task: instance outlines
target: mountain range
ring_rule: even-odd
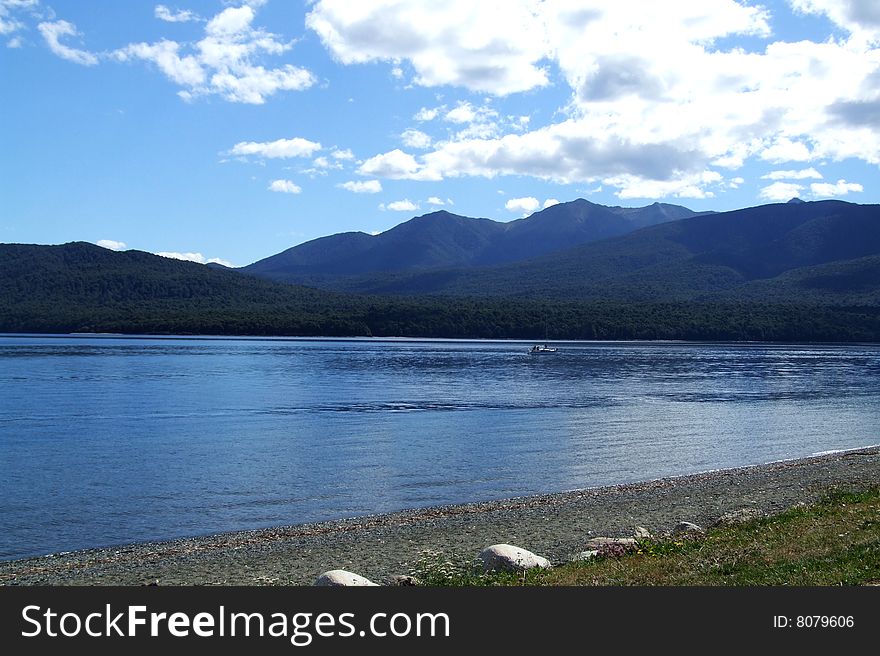
[[[373,275],[466,267],[490,266],[527,260],[577,245],[589,243],[621,235],[643,227],[698,215],[685,207],[658,203],[642,208],[607,207],[579,199],[552,206],[525,218],[509,222],[499,222],[483,218],[471,218],[441,211],[419,216],[378,235],[355,232],[337,234],[310,241],[244,267],[243,272],[260,277],[333,289],[350,288],[352,281]]]
[[[880,340],[880,206],[831,201],[772,204],[728,212],[699,214],[678,206],[657,204],[633,209],[603,207],[581,199],[545,209],[525,219],[506,224],[438,212],[415,218],[378,236],[350,232],[308,242],[239,270],[172,260],[139,251],[114,252],[82,241],[56,246],[0,244],[0,332],[86,332],[311,335],[392,335],[448,337],[854,340]]]
[[[834,200],[772,204],[727,212],[698,214],[681,206],[657,204],[633,209],[603,207],[582,199],[550,207],[527,218],[506,224],[438,212],[418,217],[377,236],[349,232],[308,242],[241,269],[243,273],[279,281],[294,282],[336,291],[366,294],[540,297],[558,299],[611,299],[629,302],[667,300],[769,300],[869,303],[880,303],[880,205],[861,205]]]

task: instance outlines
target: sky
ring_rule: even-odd
[[[114,250],[135,249],[198,261],[242,266],[317,237],[351,230],[377,234],[413,217],[440,209],[508,222],[558,202],[582,198],[605,205],[642,206],[658,201],[720,211],[772,202],[834,198],[859,203],[880,203],[880,3],[876,0],[613,0],[183,0],[161,3],[132,0],[0,0],[0,242],[55,244],[86,240]]]

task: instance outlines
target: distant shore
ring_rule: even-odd
[[[562,563],[591,537],[629,535],[637,525],[659,534],[669,530],[681,520],[706,526],[726,512],[750,507],[770,514],[803,502],[816,501],[829,487],[858,488],[880,484],[880,446],[807,458],[637,483],[489,502],[420,509],[344,520],[221,534],[203,537],[79,551],[0,563],[0,585],[310,585],[323,570],[346,568],[381,583],[396,574],[408,574],[424,551],[434,551],[454,560],[472,560],[485,545],[504,542],[519,545]]]

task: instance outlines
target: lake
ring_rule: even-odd
[[[527,342],[488,341],[175,338],[74,336],[0,336],[0,559],[77,549],[355,516],[411,508],[585,488],[786,459],[880,443],[880,346],[584,342],[556,344],[558,352],[530,355]]]

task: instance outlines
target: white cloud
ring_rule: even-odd
[[[172,259],[187,261],[203,264],[207,261],[203,254],[196,252],[156,252],[155,255]]]
[[[411,128],[406,130],[401,134],[401,138],[405,146],[413,148],[424,149],[429,148],[432,144],[432,139],[428,134],[416,129]]]
[[[850,183],[842,179],[835,183],[810,183],[811,194],[815,197],[834,197],[847,195],[850,192],[863,192],[863,186],[858,183]]]
[[[430,180],[442,179],[440,174],[426,168],[415,160],[413,156],[397,149],[372,157],[363,162],[357,171],[363,175],[395,179]]]
[[[380,204],[379,208],[380,210],[403,211],[414,211],[419,209],[419,206],[407,199],[396,201],[386,204]]]
[[[790,161],[807,161],[811,159],[811,155],[809,149],[801,142],[793,141],[785,137],[779,137],[774,143],[763,150],[760,154],[760,158],[775,163],[780,163]]]
[[[269,32],[255,24],[256,10],[265,3],[255,0],[224,8],[207,21],[191,10],[179,10],[160,3],[154,7],[154,16],[165,23],[204,22],[204,35],[198,40],[179,42],[163,38],[153,42],[131,43],[112,50],[94,52],[71,45],[68,40],[79,35],[74,23],[56,19],[52,8],[41,9],[37,0],[0,0],[0,35],[8,35],[26,26],[12,13],[27,10],[29,14],[43,21],[37,26],[50,50],[58,56],[81,65],[93,66],[103,61],[130,61],[139,60],[151,62],[173,82],[183,88],[177,94],[187,102],[206,95],[218,95],[232,102],[261,104],[280,91],[303,90],[313,86],[318,80],[309,70],[289,63],[271,66],[265,64],[263,59],[283,55],[293,48],[294,42]],[[7,43],[12,47],[21,46],[21,38]]]
[[[19,21],[4,19],[0,16],[0,35],[4,36],[12,33],[20,29],[22,25]]]
[[[255,8],[262,3],[251,2],[237,7],[228,7],[210,19],[205,26],[203,38],[193,44],[183,44],[165,39],[152,43],[134,43],[114,51],[108,55],[122,62],[137,59],[153,62],[169,79],[183,88],[178,94],[185,100],[190,101],[205,95],[218,95],[231,102],[261,104],[279,91],[300,91],[313,86],[317,80],[310,71],[287,63],[275,68],[267,68],[258,62],[263,57],[280,55],[292,49],[292,43],[281,41],[278,36],[252,25],[256,15]],[[160,11],[157,6],[156,15],[166,21],[168,16],[182,17],[190,12],[174,13]],[[198,18],[193,14],[191,20]]]
[[[548,85],[547,73],[542,64],[548,53],[547,35],[540,29],[539,3],[530,0],[514,2],[491,0],[476,2],[469,0],[447,0],[441,3],[380,0],[355,5],[345,0],[318,0],[306,18],[306,25],[318,34],[322,42],[338,60],[345,64],[384,61],[396,66],[406,59],[415,71],[414,83],[427,87],[451,85],[503,95]]]
[[[12,19],[5,19],[1,13],[0,16],[0,36],[8,35],[22,28],[23,24],[19,21]]]
[[[499,132],[499,126],[496,120],[499,116],[497,111],[485,105],[478,107],[466,101],[459,101],[454,108],[446,112],[443,118],[446,122],[466,126],[453,136],[454,140],[459,141],[473,139],[487,139],[497,136]],[[515,124],[517,129],[522,128],[518,120]]]
[[[321,156],[314,159],[313,161],[313,165],[321,174],[325,174],[329,170],[341,170],[344,166],[337,160],[331,161],[326,156]]]
[[[180,56],[180,44],[172,41],[164,40],[152,44],[143,43],[131,44],[125,48],[114,52],[114,57],[120,61],[126,61],[132,59],[139,59],[152,62],[170,79],[177,84],[194,88],[206,84],[207,74],[197,57],[190,55]]]
[[[611,137],[602,131],[592,130],[582,121],[569,120],[522,134],[509,134],[494,139],[472,139],[442,143],[437,149],[422,156],[423,162],[414,169],[419,176],[433,178],[466,176],[526,175],[563,183],[586,181],[591,182],[600,177],[629,174],[662,181],[697,168],[701,162],[698,153],[679,144],[654,143],[640,143],[624,138]]]
[[[268,190],[275,192],[291,194],[299,194],[303,190],[296,184],[289,180],[282,179],[272,180],[268,187]]]
[[[446,202],[440,198],[435,196],[433,196],[428,198],[426,202],[430,205],[435,206],[445,206]]]
[[[505,207],[507,210],[527,213],[535,212],[540,206],[540,202],[535,197],[523,197],[519,198],[514,198],[509,200],[505,203]]]
[[[545,208],[551,207],[560,203],[560,201],[554,198],[549,198],[544,201],[544,202],[542,206],[542,209],[547,209]]]
[[[17,16],[21,17],[21,14],[33,14],[38,5],[38,0],[0,0],[0,36],[9,36],[16,32],[25,28],[25,25]],[[22,42],[20,37],[14,37],[7,42],[7,47],[12,48],[16,48],[21,47]]]
[[[304,69],[290,65],[286,65],[280,68],[268,70],[261,66],[243,66],[232,69],[222,69],[211,76],[211,88],[198,90],[198,95],[217,92],[229,101],[253,104],[263,104],[266,98],[281,90],[299,91],[311,87],[314,82],[312,74]],[[188,91],[185,99],[192,98],[192,92]]]
[[[284,158],[309,157],[322,148],[321,144],[298,137],[290,139],[281,139],[270,142],[239,142],[227,153],[234,156],[256,156],[266,158]]]
[[[790,180],[813,179],[821,179],[824,177],[813,167],[805,169],[797,170],[781,170],[773,171],[761,177],[762,179],[777,180]]]
[[[110,250],[117,251],[121,251],[127,248],[126,242],[104,239],[96,241],[96,245]]]
[[[794,183],[780,182],[773,182],[775,183],[761,189],[759,195],[763,199],[774,201],[787,201],[798,196],[800,192],[804,189],[803,185]]]
[[[59,57],[75,63],[87,66],[97,65],[100,61],[94,53],[64,45],[59,39],[65,37],[74,37],[79,35],[75,25],[62,19],[58,21],[39,23],[38,28],[50,50]]]
[[[335,185],[338,187],[354,193],[378,193],[382,191],[382,187],[379,180],[369,180],[367,181],[349,181]]]
[[[431,109],[423,107],[413,116],[414,120],[421,122],[425,122],[434,120],[438,116],[442,110],[442,108],[435,108]]]
[[[237,7],[229,7],[225,9],[210,20],[206,28],[206,34],[213,36],[223,35],[224,36],[241,34],[249,30],[252,22],[255,16],[255,12],[252,6],[245,5]]]
[[[38,28],[51,51],[60,57],[79,64],[91,66],[107,59],[123,62],[138,60],[151,62],[173,82],[182,88],[177,94],[188,102],[205,95],[218,95],[231,102],[261,104],[279,91],[304,90],[314,85],[317,79],[306,69],[289,64],[268,68],[260,64],[261,57],[282,55],[292,48],[292,43],[281,41],[279,37],[253,25],[255,9],[263,3],[252,2],[236,7],[227,7],[208,21],[202,39],[194,43],[181,43],[166,39],[150,43],[132,43],[109,52],[95,53],[65,45],[61,38],[79,36],[74,24],[62,20],[39,23]],[[157,5],[155,15],[163,21],[177,22],[200,19],[190,11],[173,12],[164,5]]]
[[[355,159],[354,155],[350,149],[335,149],[331,152],[331,156],[339,160],[349,161]]]
[[[155,6],[154,11],[155,17],[163,21],[172,23],[196,21],[200,20],[199,16],[193,12],[188,10],[171,10],[166,6],[161,4]]]
[[[444,116],[444,120],[455,123],[470,123],[476,120],[477,116],[477,111],[472,104],[466,101],[461,101],[453,109],[448,111]]]
[[[713,198],[715,194],[706,187],[720,184],[723,179],[721,175],[714,171],[707,170],[696,174],[685,174],[666,180],[655,180],[645,179],[639,176],[627,174],[603,179],[603,183],[617,188],[616,196],[622,199],[644,198],[644,199],[668,197],[702,199]]]

